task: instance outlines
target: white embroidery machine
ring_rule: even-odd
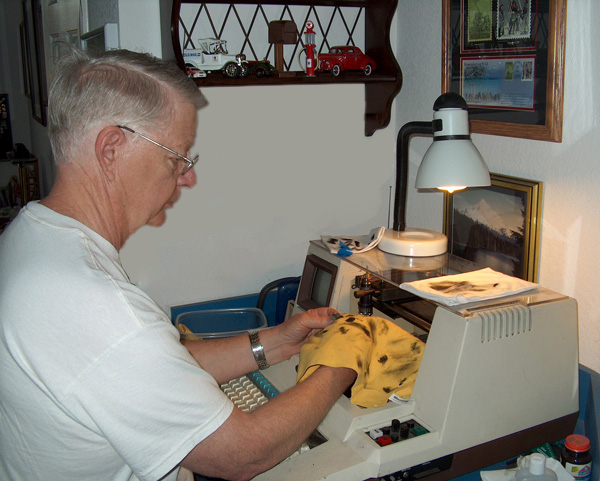
[[[327,441],[288,459],[256,478],[261,481],[362,480],[368,479],[437,481],[450,479],[524,453],[547,442],[558,441],[573,431],[578,411],[578,373],[577,306],[575,300],[540,287],[524,294],[483,302],[448,307],[415,297],[397,288],[402,282],[470,271],[478,267],[452,256],[444,255],[431,258],[411,258],[389,255],[377,249],[343,258],[331,254],[320,241],[311,241],[294,311],[327,304],[343,312],[358,312],[353,286],[368,271],[376,289],[368,300],[373,303],[373,315],[390,318],[406,330],[426,339],[426,347],[410,402],[369,409],[356,407],[343,395],[317,429]],[[281,392],[295,384],[297,357],[263,371],[266,378]],[[389,427],[393,419],[400,422],[398,441],[381,447],[370,435],[373,430]]]

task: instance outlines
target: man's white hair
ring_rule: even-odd
[[[92,129],[99,125],[125,125],[134,128],[143,128],[150,132],[163,128],[165,119],[169,119],[174,101],[181,100],[191,103],[198,109],[206,105],[206,100],[194,82],[189,78],[172,62],[159,59],[147,54],[123,50],[112,50],[93,55],[79,50],[73,50],[59,61],[49,95],[49,136],[56,164],[72,161],[79,147],[78,142]]]

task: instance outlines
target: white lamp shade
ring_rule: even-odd
[[[416,188],[467,187],[490,186],[490,178],[488,169],[480,153],[470,140],[466,139],[435,140],[426,153],[419,167],[416,180]]]
[[[391,254],[412,257],[427,257],[440,255],[446,252],[448,239],[443,234],[423,229],[411,229],[406,227],[405,219],[408,170],[408,143],[412,135],[433,135],[434,140],[425,155],[418,170],[415,186],[420,189],[429,189],[434,188],[452,191],[468,187],[490,186],[490,175],[484,160],[470,139],[469,128],[468,107],[466,101],[458,94],[447,92],[439,97],[434,104],[433,122],[408,122],[398,132],[396,158],[397,165],[396,194],[393,229],[387,229],[378,246],[380,250]]]

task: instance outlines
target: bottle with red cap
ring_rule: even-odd
[[[561,454],[561,463],[569,474],[574,477],[575,481],[591,481],[592,467],[592,456],[590,450],[590,441],[586,436],[574,434],[567,437]]]

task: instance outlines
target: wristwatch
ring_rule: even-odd
[[[258,331],[249,332],[249,338],[252,350],[254,357],[259,369],[262,370],[266,369],[270,366],[267,361],[265,355],[263,346],[260,340],[259,333]]]

